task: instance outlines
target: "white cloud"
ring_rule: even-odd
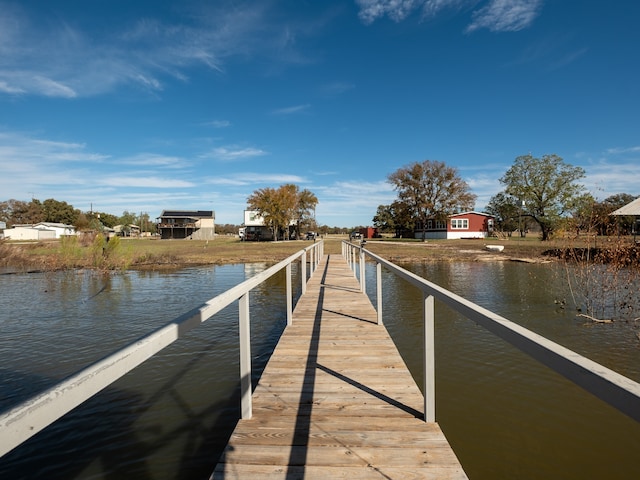
[[[593,196],[600,200],[619,193],[627,193],[633,195],[640,195],[640,184],[631,180],[640,178],[640,147],[635,146],[631,147],[619,147],[606,150],[602,156],[596,160],[590,160],[582,165],[586,172],[586,177],[582,182]]]
[[[467,28],[467,32],[472,32],[479,29],[484,28],[494,32],[509,32],[518,31],[528,27],[535,19],[539,14],[542,4],[542,0],[491,0],[487,5],[478,10],[473,13],[473,21]]]
[[[242,148],[234,146],[229,146],[225,147],[218,147],[213,149],[206,157],[214,158],[214,159],[227,162],[241,160],[267,155],[266,151],[260,149],[249,147]]]
[[[277,109],[272,112],[275,115],[288,115],[300,113],[309,109],[312,106],[309,104],[301,104],[303,105],[298,105]]]
[[[276,174],[269,174],[250,172],[244,172],[231,175],[219,176],[205,180],[207,184],[218,185],[226,185],[241,186],[254,185],[267,186],[280,185],[289,183],[298,184],[304,184],[309,182],[305,178],[296,175],[275,173]]]
[[[404,20],[417,6],[425,0],[355,0],[360,8],[359,17],[365,24],[369,24],[379,18],[386,16],[397,22]]]
[[[231,126],[231,122],[227,120],[215,120],[210,122],[209,122],[205,125],[211,126],[215,128],[226,128]]]
[[[366,24],[372,24],[375,20],[388,16],[392,21],[399,22],[404,20],[415,11],[421,9],[423,17],[433,17],[446,9],[455,9],[462,12],[463,7],[483,3],[487,3],[472,13],[472,21],[466,30],[470,32],[485,28],[494,32],[516,31],[521,30],[529,26],[539,14],[543,0],[490,0],[486,2],[480,2],[476,0],[355,0],[360,9],[359,18]]]
[[[173,178],[163,178],[155,176],[145,176],[141,173],[131,172],[126,175],[97,176],[91,180],[98,185],[102,185],[123,188],[127,187],[144,188],[168,188],[172,189],[179,188],[186,188],[193,187],[194,183]]]

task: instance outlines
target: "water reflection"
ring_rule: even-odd
[[[0,478],[144,478],[155,479],[208,478],[239,416],[238,376],[239,368],[237,305],[232,305],[119,380],[65,417],[0,459]],[[106,276],[92,272],[61,272],[0,276],[0,328],[2,332],[0,339],[0,409],[4,410],[47,388],[66,376],[136,339],[264,269],[266,265],[249,267],[241,264],[191,269],[171,273],[137,272]],[[286,322],[284,306],[286,298],[284,276],[279,275],[251,292],[253,379],[255,383]],[[297,286],[294,299],[300,294]]]
[[[441,304],[436,302],[436,416],[471,479],[602,478],[640,478],[640,462],[635,461],[640,444],[639,425]],[[0,478],[82,478],[207,479],[239,415],[237,308],[234,304],[8,455],[0,460]],[[233,286],[269,267],[265,264],[242,264],[190,269],[172,273],[136,272],[106,276],[90,272],[67,272],[0,275],[0,409],[6,409]],[[562,276],[553,266],[509,263],[408,264],[412,271],[639,382],[640,378],[640,350],[633,322],[605,325],[586,324],[569,306],[556,303],[564,294]],[[421,292],[396,277],[384,273],[383,319],[419,385],[422,381],[422,315]],[[285,325],[285,278],[283,272],[250,293],[254,384]],[[368,264],[367,283],[370,295],[375,296],[375,270]],[[300,294],[299,271],[294,264],[294,299]]]

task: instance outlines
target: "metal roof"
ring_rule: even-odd
[[[200,210],[194,211],[189,210],[185,211],[170,210],[166,210],[162,212],[161,217],[171,217],[178,218],[176,217],[197,218],[214,218],[214,211],[204,211]]]
[[[640,196],[633,201],[626,205],[612,212],[610,215],[621,215],[619,216],[633,215],[640,216]]]

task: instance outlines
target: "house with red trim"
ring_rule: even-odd
[[[424,234],[424,238],[429,239],[479,239],[488,237],[492,234],[494,226],[494,216],[484,213],[469,211],[451,215],[446,222],[442,220],[428,220]],[[415,238],[419,239],[423,239],[423,229],[420,223],[414,231]]]

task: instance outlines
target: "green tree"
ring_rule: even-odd
[[[45,217],[44,222],[61,223],[69,225],[74,225],[80,213],[80,211],[73,208],[73,206],[64,201],[59,201],[52,198],[45,200],[42,204]]]
[[[415,222],[411,215],[410,208],[403,202],[399,201],[395,201],[389,205],[379,205],[376,215],[372,219],[374,225],[381,231],[390,232],[394,232],[396,237],[401,237],[405,231],[413,230]]]
[[[486,212],[495,217],[495,226],[497,230],[511,236],[512,232],[518,230],[522,237],[527,229],[527,217],[522,218],[522,205],[516,198],[503,192],[500,192],[492,197],[486,207]]]
[[[407,206],[412,215],[423,227],[423,242],[426,237],[426,231],[424,227],[429,219],[446,221],[451,214],[472,209],[475,203],[476,195],[472,194],[468,184],[460,177],[456,168],[448,166],[443,162],[426,160],[420,163],[416,162],[399,169],[387,177],[398,193],[399,200]]]
[[[536,158],[530,154],[517,157],[513,165],[499,181],[506,187],[505,192],[513,197],[525,202],[524,214],[532,219],[540,226],[543,241],[547,241],[561,219],[566,215],[575,201],[584,191],[584,187],[576,182],[585,176],[584,170],[580,167],[575,167],[564,162],[562,158],[554,154],[544,155],[540,158]]]
[[[46,215],[42,204],[38,199],[33,199],[29,202],[27,202],[11,199],[1,205],[2,213],[5,222],[12,226],[18,224],[33,224],[45,221]]]

